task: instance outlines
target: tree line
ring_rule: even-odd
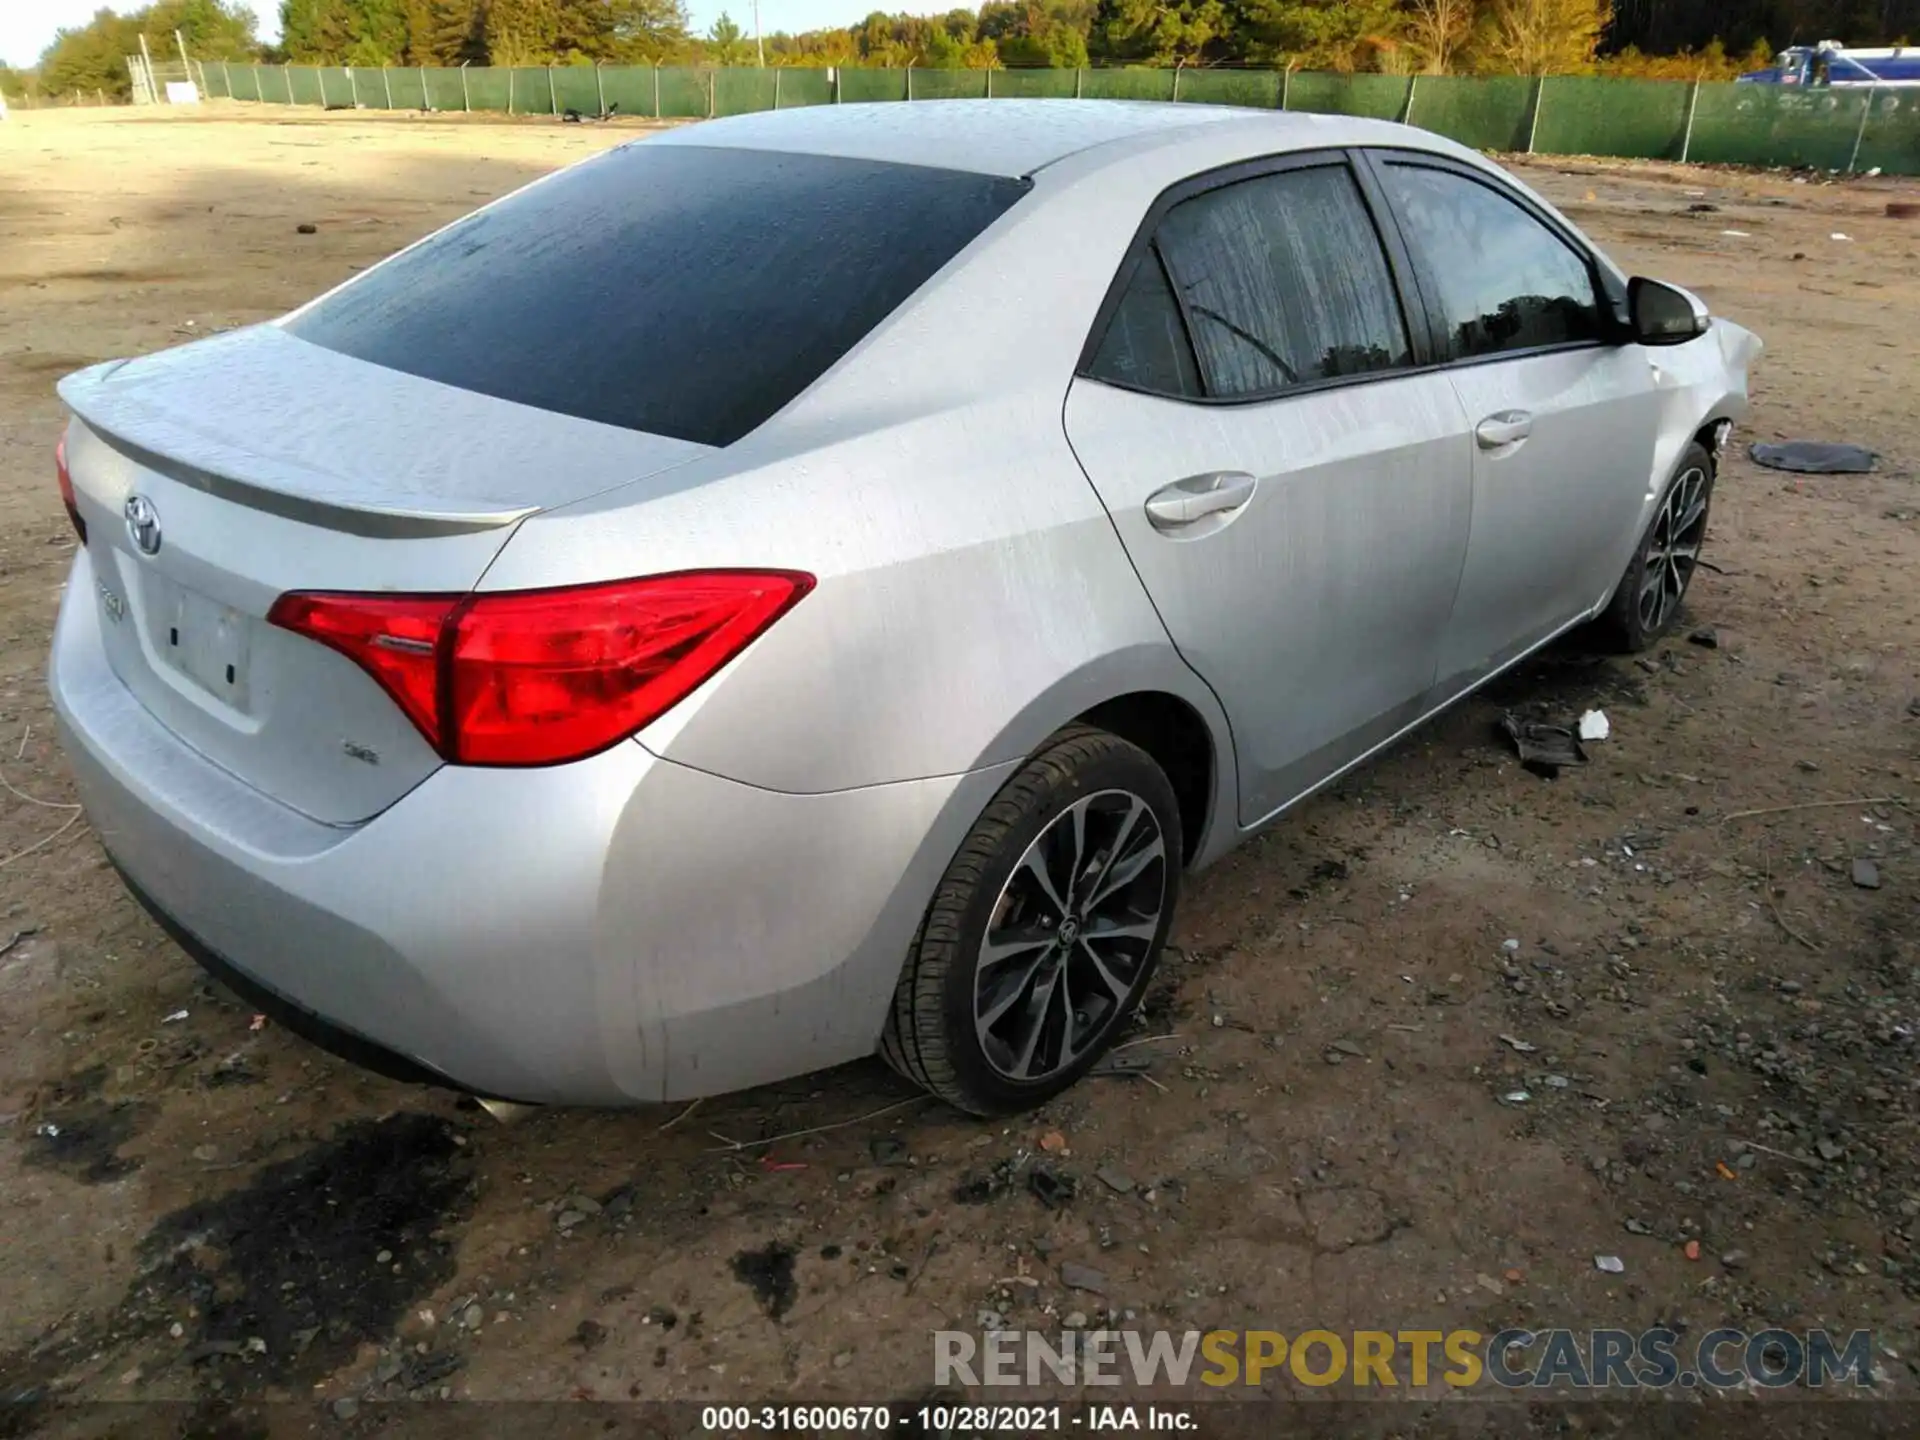
[[[753,37],[725,12],[702,36],[692,32],[683,0],[281,0],[282,38],[276,47],[257,42],[252,14],[235,0],[157,0],[123,15],[101,9],[87,25],[60,31],[32,76],[0,79],[0,86],[125,96],[130,86],[123,57],[138,50],[143,33],[157,54],[172,53],[177,30],[194,58],[344,65],[744,64],[950,68],[1133,66],[1256,66],[1406,74],[1525,74],[1602,73],[1720,80],[1767,63],[1771,46],[1832,38],[1853,44],[1888,43],[1920,29],[1920,0],[996,0],[931,16],[875,12],[847,27]]]

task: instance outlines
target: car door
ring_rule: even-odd
[[[1472,427],[1473,503],[1466,561],[1441,662],[1442,688],[1457,690],[1524,653],[1596,608],[1617,581],[1631,552],[1651,479],[1660,399],[1646,351],[1618,341],[1600,271],[1589,253],[1546,212],[1489,173],[1416,152],[1377,151],[1368,157],[1397,220],[1430,309],[1435,344]]]
[[[1469,534],[1471,463],[1465,416],[1445,375],[1428,369],[1424,321],[1410,315],[1394,258],[1398,242],[1378,224],[1377,203],[1347,155],[1320,151],[1196,178],[1160,199],[1116,280],[1064,408],[1067,434],[1180,653],[1218,694],[1231,724],[1240,779],[1240,822],[1254,824],[1419,718],[1431,689]]]

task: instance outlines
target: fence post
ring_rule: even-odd
[[[1180,77],[1183,66],[1177,62],[1173,72],[1170,99],[1176,103],[1179,99]]]
[[[471,113],[471,108],[468,85],[468,67],[471,61],[463,61],[460,67],[460,73],[462,85],[463,113]]]
[[[1401,119],[1402,123],[1411,125],[1419,76],[1418,72],[1410,77],[1409,86]]]
[[[913,99],[912,88],[912,64],[910,60],[905,73],[905,98],[909,103]]]
[[[780,107],[781,71],[783,67],[777,65],[774,69],[774,83],[772,108],[777,111]]]
[[[1862,145],[1865,131],[1877,94],[1877,78],[1870,86],[1866,103],[1864,107],[1845,173],[1854,174]]]
[[[1700,87],[1700,80],[1696,78],[1690,96],[1683,138],[1683,145],[1680,163],[1687,163],[1690,155],[1690,145],[1695,113]]]
[[[386,109],[390,111],[393,109],[390,80],[387,66],[383,62],[382,71],[383,87]]]
[[[1294,67],[1290,61],[1283,73],[1283,82],[1280,100],[1280,109],[1285,112],[1289,107],[1289,98],[1291,74]]]
[[[546,68],[549,87],[550,114],[559,115],[559,109],[557,105],[557,93],[555,87],[553,67],[549,64]]]
[[[510,116],[514,113],[513,108],[515,67],[508,65],[508,85],[506,113]]]
[[[1083,98],[1083,71],[1076,67],[1075,74],[1075,87],[1074,98],[1079,99]]]
[[[351,67],[343,66],[343,70],[349,79],[350,93],[350,101],[353,108],[358,109],[360,105],[357,89],[357,80]]]
[[[660,88],[659,65],[657,61],[653,65],[653,104],[654,118],[661,119],[661,93]]]
[[[715,94],[716,90],[715,77],[717,72],[713,69],[709,69],[707,76],[708,102],[708,119],[714,118],[716,113]]]
[[[294,96],[291,84],[290,71],[290,65],[283,65],[283,79],[287,94],[287,103],[291,106],[294,102]]]
[[[985,89],[985,98],[989,99],[993,98],[992,80],[993,72],[993,68],[989,65],[985,71],[986,80]]]
[[[1537,76],[1533,110],[1530,125],[1526,152],[1531,155],[1535,152],[1535,145],[1541,112],[1543,108],[1546,76]]]
[[[599,114],[603,116],[607,113],[604,95],[603,79],[601,71],[601,63],[597,59],[594,63],[596,82],[596,95]]]

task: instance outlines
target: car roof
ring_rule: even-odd
[[[827,105],[749,114],[682,127],[636,143],[720,146],[922,165],[1010,177],[1023,177],[1065,158],[1096,147],[1143,142],[1178,131],[1257,122],[1274,132],[1274,150],[1341,144],[1380,143],[1386,130],[1410,137],[1420,132],[1355,119],[1202,104],[1097,100],[986,99]]]

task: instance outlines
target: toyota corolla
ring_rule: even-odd
[[[1187,105],[996,101],[828,107],[704,123],[619,146],[472,213],[281,319],[67,377],[58,480],[81,545],[53,639],[51,690],[87,814],[130,889],[202,965],[302,1034],[383,1071],[521,1103],[615,1104],[681,1099],[750,1086],[875,1053],[955,1106],[986,1115],[1037,1105],[1081,1076],[1125,1026],[1152,974],[1185,877],[1532,650],[1589,621],[1636,649],[1669,629],[1698,567],[1722,442],[1743,409],[1756,338],[1670,285],[1624,275],[1552,206],[1470,150],[1395,124]]]

